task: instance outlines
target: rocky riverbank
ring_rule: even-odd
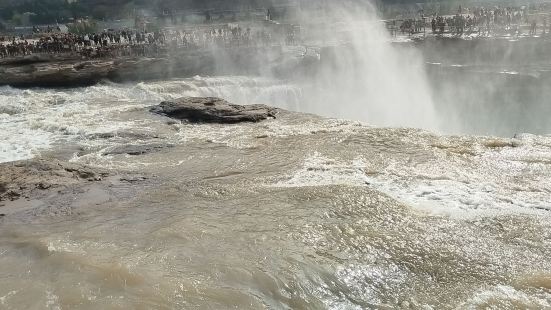
[[[70,87],[95,84],[104,80],[123,82],[190,77],[198,75],[267,75],[285,78],[291,77],[306,78],[316,74],[316,70],[325,62],[319,59],[330,61],[335,50],[348,49],[347,45],[342,46],[320,47],[318,57],[306,54],[303,47],[268,46],[264,47],[240,47],[224,49],[205,49],[173,51],[168,55],[160,55],[156,57],[122,57],[114,59],[105,58],[97,59],[82,59],[75,55],[34,55],[0,60],[0,85],[8,85],[18,87]],[[415,37],[393,42],[394,46],[400,48],[412,48],[422,52],[427,63],[475,63],[498,64],[510,62],[521,64],[529,59],[544,60],[551,43],[547,38],[533,37],[506,38],[498,37],[455,37],[428,35],[424,37]]]
[[[0,68],[0,85],[6,85],[18,87],[70,87],[95,84],[103,80],[108,80],[116,82],[138,81],[156,79],[166,79],[199,75],[246,74],[250,75],[261,74],[281,65],[287,59],[297,56],[296,52],[284,52],[281,47],[242,47],[227,49],[208,49],[176,51],[169,55],[164,55],[157,57],[124,57],[113,59],[80,59],[72,55],[33,55],[24,57],[2,60]]]

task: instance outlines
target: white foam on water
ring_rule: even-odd
[[[11,291],[7,294],[1,297],[0,298],[0,303],[1,305],[5,305],[7,300],[11,297],[17,294],[19,292],[15,290],[13,291]]]
[[[497,286],[487,289],[477,291],[472,298],[458,306],[459,309],[479,309],[483,308],[498,309],[524,308],[527,309],[549,309],[551,306],[551,294],[548,292],[543,292],[540,294],[528,294],[518,290],[510,286],[502,285],[497,285]]]
[[[314,154],[306,158],[304,162],[303,167],[288,178],[279,181],[272,185],[276,187],[310,187],[336,185],[365,186],[369,180],[363,169],[365,166],[363,161],[359,160],[352,163],[342,163],[337,160],[328,158],[323,156],[318,153]]]
[[[507,214],[530,214],[541,215],[551,210],[551,185],[547,180],[551,164],[551,151],[547,146],[547,152],[541,151],[539,158],[532,144],[528,144],[528,150],[524,147],[506,148],[501,151],[487,151],[475,158],[477,169],[473,170],[469,167],[458,165],[453,160],[443,160],[427,165],[404,164],[389,158],[389,163],[381,171],[373,171],[368,159],[361,157],[348,161],[332,158],[315,153],[304,159],[303,167],[273,184],[267,185],[278,187],[303,187],[336,185],[355,186],[367,186],[382,192],[415,209],[435,215],[443,215],[465,219],[486,216],[490,217]],[[534,138],[539,143],[546,140],[539,139]],[[542,159],[549,163],[541,163]]]
[[[315,153],[305,159],[303,168],[275,184],[280,187],[318,186],[331,185],[368,186],[388,194],[406,204],[429,213],[453,215],[459,217],[490,216],[507,212],[540,213],[544,210],[551,210],[551,189],[548,180],[551,157],[551,138],[528,135],[518,135],[515,140],[519,147],[505,148],[498,151],[481,151],[475,158],[477,171],[440,156],[434,164],[413,166],[391,161],[380,171],[366,173],[370,163],[368,158],[359,157],[349,162]],[[61,142],[72,142],[102,150],[109,146],[109,141],[86,138],[91,134],[116,132],[120,130],[155,130],[149,127],[162,120],[121,118],[121,114],[144,109],[161,101],[182,96],[220,96],[233,101],[268,103],[282,106],[297,99],[300,93],[287,85],[272,80],[241,77],[228,77],[206,78],[196,77],[192,79],[142,83],[135,85],[107,84],[73,90],[21,90],[9,88],[0,88],[0,104],[4,112],[0,114],[0,129],[3,136],[0,140],[0,162],[31,158]],[[328,120],[314,124],[295,124],[269,123],[253,126],[203,126],[179,125],[179,131],[173,136],[180,141],[201,140],[209,139],[212,143],[223,143],[236,148],[255,147],[255,134],[264,133],[268,136],[277,137],[296,135],[307,135],[317,131],[354,133],[360,123],[335,120]],[[523,177],[521,181],[515,181],[518,175]]]
[[[2,132],[2,139],[0,139],[0,162],[7,162],[31,158],[33,157],[42,150],[48,149],[51,145],[53,135],[52,134],[42,130],[33,130],[29,128],[18,127],[19,123],[11,122],[8,124],[2,124],[2,116],[0,116],[0,125]]]
[[[225,99],[233,103],[245,105],[250,104],[267,104],[287,109],[295,110],[299,110],[302,94],[302,90],[298,87],[283,82],[265,78],[260,78],[239,76],[205,77],[196,76],[190,79],[181,79],[164,82],[159,82],[139,83],[138,87],[153,97],[161,100],[174,99],[187,96],[204,97],[217,97]]]
[[[518,75],[521,73],[517,71],[512,71],[504,70],[499,73],[503,74],[514,75]]]
[[[155,82],[145,82],[137,84],[117,84],[109,83],[84,88],[59,90],[51,89],[36,89],[22,90],[9,87],[0,87],[0,131],[2,135],[0,142],[0,162],[7,162],[32,158],[60,143],[66,142],[75,143],[94,148],[105,148],[108,141],[86,138],[91,135],[136,129],[150,131],[150,126],[156,121],[147,117],[140,119],[129,119],[120,116],[138,110],[145,111],[147,107],[158,104],[162,101],[187,96],[207,96],[220,97],[237,104],[262,103],[298,111],[301,93],[299,88],[272,79],[234,76],[228,77],[197,77],[192,78]],[[193,131],[186,131],[193,137]]]
[[[59,299],[60,299],[58,295],[57,295],[53,292],[48,290],[46,298],[47,298],[45,306],[47,308],[45,309],[60,310],[62,309],[60,303]]]
[[[0,106],[9,107],[2,110],[6,112],[8,110],[15,113],[0,113],[0,129],[2,136],[0,143],[0,162],[12,161],[32,158],[42,151],[49,149],[59,142],[68,141],[76,141],[83,142],[84,137],[89,134],[109,132],[134,127],[132,122],[121,121],[116,118],[117,114],[133,108],[133,104],[125,104],[120,93],[108,87],[90,87],[90,88],[71,90],[46,90],[42,89],[24,90],[18,90],[7,88],[0,90]]]

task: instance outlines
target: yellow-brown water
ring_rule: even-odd
[[[551,139],[543,136],[519,135],[514,139],[461,136],[441,136],[419,130],[375,128],[356,122],[321,118],[310,115],[282,112],[277,119],[257,124],[231,125],[180,125],[150,114],[146,107],[166,98],[181,95],[184,82],[172,81],[129,86],[97,86],[76,94],[70,91],[49,91],[34,102],[52,107],[46,113],[31,112],[36,106],[10,115],[21,118],[18,126],[50,136],[49,145],[36,149],[35,154],[69,158],[75,162],[137,174],[145,178],[130,184],[111,179],[108,187],[90,187],[80,192],[62,192],[58,196],[1,207],[6,216],[0,224],[0,309],[362,309],[371,308],[438,309],[527,308],[538,309],[551,307],[550,277],[551,273],[550,170]],[[102,155],[119,144],[167,143],[176,146],[142,156]],[[263,84],[242,100],[252,100],[279,86]],[[290,103],[293,92],[285,88]],[[35,96],[32,90],[20,96]]]

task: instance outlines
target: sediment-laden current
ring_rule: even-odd
[[[420,130],[371,127],[360,122],[332,119],[282,110],[275,119],[253,124],[221,125],[197,125],[181,123],[149,112],[149,106],[182,96],[218,96],[238,104],[263,103],[299,112],[302,88],[274,80],[239,77],[198,78],[133,84],[106,84],[71,90],[1,88],[0,125],[2,132],[0,161],[5,162],[35,157],[106,169],[109,177],[78,187],[68,185],[39,197],[0,202],[0,308],[11,309],[175,309],[381,309],[520,308],[551,308],[551,183],[551,137],[521,134],[511,138],[444,136]]]

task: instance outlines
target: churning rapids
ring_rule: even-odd
[[[175,123],[149,112],[146,108],[163,100],[184,96],[219,96],[235,103],[264,103],[300,112],[301,88],[268,79],[238,77],[198,78],[131,84],[105,84],[72,90],[0,89],[0,162],[34,157],[55,158],[140,175],[128,183],[111,180],[108,186],[93,185],[71,193],[71,187],[43,200],[7,202],[0,209],[5,215],[0,221],[0,309],[148,309],[152,308],[211,309],[261,309],[470,308],[551,308],[551,188],[551,137],[523,134],[510,139],[467,136],[442,136],[415,129],[375,128],[358,122],[322,118],[314,115],[282,111],[276,119],[254,124],[226,125],[196,125]],[[167,146],[138,157],[109,151],[127,143]]]

